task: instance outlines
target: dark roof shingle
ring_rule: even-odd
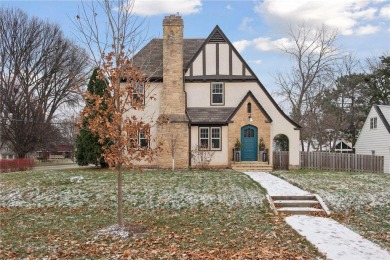
[[[152,39],[149,43],[142,48],[134,57],[133,62],[134,66],[139,67],[148,77],[153,78],[163,78],[163,69],[162,71],[163,63],[163,39]],[[183,39],[183,69],[188,67],[189,63],[201,46],[204,43],[205,39]]]
[[[208,108],[190,107],[192,108],[187,108],[187,113],[189,118],[191,122],[191,124],[223,124],[228,123],[229,118],[231,114],[235,111],[236,107],[228,107],[212,108],[206,107]]]

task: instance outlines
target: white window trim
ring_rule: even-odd
[[[225,87],[223,82],[213,82],[211,83],[210,94],[210,104],[214,106],[223,106],[225,103]],[[222,102],[220,103],[214,103],[213,100],[213,95],[217,95],[216,94],[220,95],[221,94],[222,96]],[[222,93],[217,93],[213,93],[213,86],[215,85],[222,85]]]
[[[210,150],[210,131],[209,127],[199,127],[198,138],[198,145],[199,149],[206,150]],[[208,136],[207,139],[207,148],[202,147],[202,143],[201,140],[206,140],[206,138],[201,137],[201,135],[202,129],[206,129],[207,131]]]
[[[147,137],[146,133],[143,131],[138,131],[138,145],[140,149],[147,148],[151,147],[150,146],[150,142]],[[141,140],[145,140],[147,141],[147,145],[146,146],[142,146]],[[144,136],[142,139],[141,135],[143,132]]]
[[[221,142],[222,136],[222,128],[220,127],[210,127],[210,150],[221,150],[222,148],[222,140]],[[213,130],[214,129],[218,129],[219,131],[219,138],[213,138],[212,134]],[[213,141],[212,143],[213,139],[218,139],[219,141],[219,146],[218,148],[214,148],[212,147]]]
[[[377,117],[371,117],[370,120],[370,129],[377,129]]]
[[[133,88],[132,98],[134,101],[134,98],[140,95],[142,95],[142,105],[145,105],[145,85],[142,81],[142,83],[138,82],[136,82]],[[137,93],[139,89],[139,86],[142,86],[142,93]]]

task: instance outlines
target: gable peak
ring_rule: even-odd
[[[212,32],[208,40],[208,42],[217,43],[223,43],[227,42],[226,39],[226,37],[218,25],[217,25]]]

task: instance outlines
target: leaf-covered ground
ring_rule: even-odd
[[[128,172],[124,173],[124,200],[126,225],[136,233],[132,238],[118,239],[98,235],[98,231],[116,223],[116,176],[109,171],[97,170],[63,170],[22,173],[10,173],[0,175],[0,259],[21,258],[102,259],[235,259],[312,259],[318,257],[318,252],[302,238],[295,233],[281,218],[273,215],[266,203],[263,189],[245,175],[231,171],[178,171],[173,173],[168,171]]]
[[[303,170],[297,171],[284,171],[274,172],[274,174],[283,178],[303,189],[320,195],[333,213],[332,217],[340,222],[345,224],[352,229],[364,237],[379,244],[385,249],[390,250],[390,174],[361,173],[335,172],[325,171]]]

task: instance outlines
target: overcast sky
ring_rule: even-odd
[[[340,35],[338,43],[344,51],[352,53],[358,58],[363,59],[390,53],[390,1],[384,0],[274,0],[252,1],[226,1],[178,0],[136,0],[134,10],[140,17],[145,18],[149,26],[148,37],[162,37],[162,20],[165,15],[180,13],[184,20],[184,34],[186,38],[206,38],[217,24],[231,40],[268,90],[272,93],[277,89],[273,79],[277,71],[287,71],[290,65],[289,58],[279,51],[278,47],[281,42],[288,43],[287,34],[288,26],[304,22],[312,26],[324,24],[338,29]],[[36,1],[32,0],[26,1],[15,0],[11,1],[0,0],[0,7],[16,7],[20,8],[29,14],[59,24],[68,37],[73,38],[75,30],[70,19],[74,19],[78,12],[79,1],[64,1],[56,0]]]

